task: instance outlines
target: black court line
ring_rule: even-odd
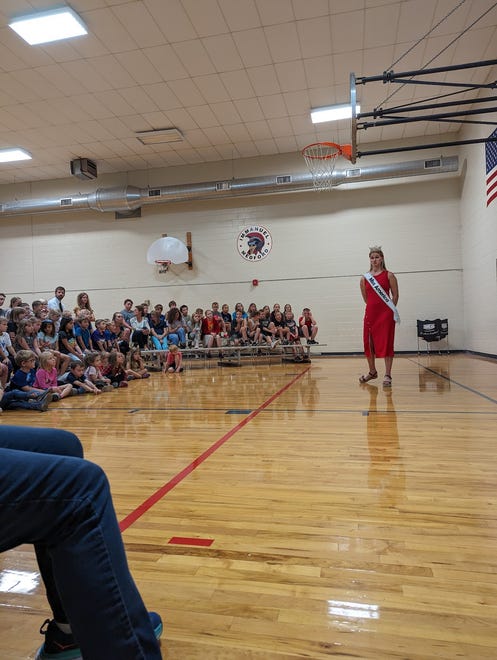
[[[271,414],[275,412],[308,414],[309,412],[334,414],[339,413],[368,415],[366,414],[390,415],[401,414],[458,415],[488,415],[492,416],[497,415],[497,411],[493,412],[489,411],[458,410],[454,411],[450,410],[403,409],[395,409],[395,411],[382,410],[376,411],[372,411],[361,409],[319,409],[305,408],[301,409],[291,408],[271,408],[271,410],[261,412],[261,414]],[[246,410],[237,410],[233,413],[225,408],[192,408],[188,407],[168,408],[161,407],[147,408],[135,408],[135,409],[112,407],[114,408],[106,408],[90,409],[94,412],[124,411],[130,414],[134,414],[138,412],[199,412],[209,411],[218,412],[225,414],[246,414]],[[57,409],[65,411],[80,410],[90,410],[87,408],[72,408],[65,407]],[[56,409],[52,408],[47,412],[54,412]]]
[[[440,373],[435,370],[428,367],[412,359],[408,358],[408,360],[421,367],[427,371],[445,380],[450,383],[458,386],[482,398],[495,404],[497,404],[497,400],[477,390],[452,379],[451,378]]]

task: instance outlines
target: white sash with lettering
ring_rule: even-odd
[[[378,296],[382,299],[385,303],[393,312],[394,319],[396,323],[400,324],[400,317],[398,311],[396,307],[391,299],[374,277],[371,273],[367,272],[364,276]]]

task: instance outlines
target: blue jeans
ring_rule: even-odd
[[[155,349],[158,350],[167,350],[168,347],[167,336],[162,339],[158,339],[157,337],[153,336],[152,337],[152,341]]]
[[[185,328],[179,327],[169,333],[167,338],[169,343],[173,343],[177,345],[180,343],[185,344],[186,342],[186,337]]]
[[[122,660],[160,660],[161,653],[145,606],[130,574],[106,476],[100,467],[83,459],[82,444],[74,434],[59,429],[0,426],[0,552],[25,543],[34,544],[40,571],[55,620],[62,623],[69,622],[85,659],[112,658]]]

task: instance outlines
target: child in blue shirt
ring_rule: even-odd
[[[9,391],[20,390],[27,392],[35,392],[35,394],[42,394],[46,391],[34,387],[36,375],[35,363],[36,361],[36,355],[31,350],[21,350],[16,353],[15,360],[18,369],[11,378],[9,387]]]

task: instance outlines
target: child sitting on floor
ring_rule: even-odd
[[[91,352],[86,355],[84,361],[85,369],[84,373],[87,379],[97,387],[100,391],[111,391],[114,389],[109,378],[105,377],[102,372],[102,363],[101,354],[97,352]]]
[[[177,345],[171,344],[168,351],[166,355],[166,360],[164,366],[164,373],[169,372],[173,373],[173,371],[177,373],[183,371],[182,365],[182,353]]]
[[[109,378],[113,387],[122,387],[120,388],[128,387],[127,374],[124,366],[125,364],[125,356],[120,352],[113,352],[108,354],[108,365],[102,369],[103,375]]]
[[[59,386],[57,382],[57,370],[56,366],[57,360],[55,354],[50,351],[45,351],[40,354],[39,361],[40,366],[36,373],[34,387],[44,390],[49,390],[52,394],[52,400],[56,401],[69,396],[72,394],[72,385],[68,383]]]
[[[87,379],[84,373],[84,364],[81,362],[72,361],[69,367],[70,370],[67,376],[66,382],[72,385],[74,394],[83,394],[87,393],[100,394],[100,391],[97,386]]]
[[[127,375],[133,378],[149,378],[150,374],[147,370],[140,352],[140,348],[136,346],[129,351],[127,358],[127,366],[126,371]]]

